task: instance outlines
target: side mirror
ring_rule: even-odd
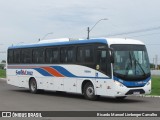
[[[114,49],[113,48],[109,48],[110,54],[111,52],[110,57],[111,63],[114,63]]]

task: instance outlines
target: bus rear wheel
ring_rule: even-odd
[[[33,77],[29,82],[29,88],[30,92],[36,94],[38,91],[37,87],[37,83],[35,79]]]
[[[95,92],[93,84],[91,82],[87,82],[84,87],[83,90],[84,97],[89,100],[96,100],[97,99],[97,95],[96,97]]]

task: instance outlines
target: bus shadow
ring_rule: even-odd
[[[119,104],[125,103],[125,104],[129,103],[127,104],[132,103],[141,103],[142,102],[143,103],[147,101],[140,99],[137,98],[139,97],[126,97],[125,99],[121,100],[119,100],[115,98],[104,97],[100,97],[98,100],[101,102],[115,103],[121,103]]]
[[[82,95],[78,94],[70,93],[58,91],[43,91],[39,94],[48,95],[46,96],[51,96],[62,97],[69,98],[80,99],[84,99],[84,97]]]
[[[13,90],[11,91],[18,92],[22,92],[28,94],[28,93],[32,95],[38,95],[47,96],[51,96],[55,97],[53,96],[60,97],[71,98],[84,99],[83,95],[77,94],[72,93],[74,94],[70,93],[69,93],[58,91],[49,91],[43,90],[39,92],[36,94],[34,94],[30,93],[30,91],[26,89],[20,90],[21,89],[17,90]]]
[[[134,103],[147,102],[147,101],[143,99],[139,99],[139,97],[128,97],[122,100],[118,100],[114,98],[106,97],[104,97],[100,96],[96,101],[96,102],[100,102],[113,103],[123,103],[128,104],[126,103],[130,104],[128,103]],[[78,94],[70,93],[55,91],[40,91],[37,95],[47,96],[51,96],[55,97],[53,96],[60,97],[70,98],[77,99],[86,100],[83,95]],[[18,90],[13,90],[11,91],[17,92],[21,92],[25,93],[29,94],[27,93],[32,94],[29,90],[25,89],[21,90],[20,89]]]

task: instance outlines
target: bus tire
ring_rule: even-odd
[[[87,82],[84,86],[83,91],[84,97],[89,100],[96,100],[97,99],[97,95],[96,97],[95,92],[93,84],[91,82]]]
[[[37,84],[36,80],[33,78],[29,81],[29,88],[30,92],[35,94],[38,93]]]

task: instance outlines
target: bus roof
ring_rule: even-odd
[[[58,43],[56,39],[55,40],[56,42],[52,41],[52,42],[47,40],[47,42],[41,42],[29,44],[25,44],[17,45],[9,47],[9,49],[22,48],[27,48],[42,47],[54,46],[65,45],[71,45],[80,44],[95,43],[100,43],[107,44],[107,43],[106,39],[91,39],[87,40],[89,39],[85,40],[71,40],[65,41],[67,40],[63,41],[59,41]]]
[[[48,40],[44,40],[37,43],[28,44],[24,44],[12,46],[11,45],[8,49],[24,48],[44,47],[52,46],[67,45],[72,45],[92,43],[99,43],[111,45],[112,44],[138,44],[143,45],[145,44],[140,41],[131,39],[114,38],[97,38],[95,39],[88,39],[90,40],[86,39],[82,40],[83,39],[79,40],[74,40],[60,39],[60,41],[57,40],[59,39]]]
[[[125,38],[107,38],[107,41],[109,45],[114,44],[131,44],[140,45],[144,45],[144,43],[138,40]]]

